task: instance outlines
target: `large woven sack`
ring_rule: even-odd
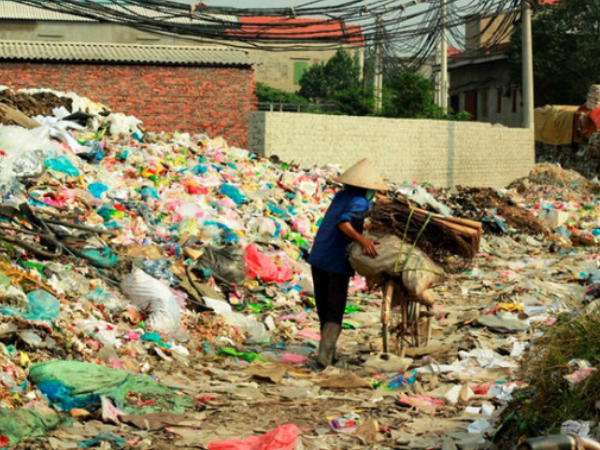
[[[354,243],[348,245],[349,261],[355,271],[366,278],[369,285],[374,286],[380,285],[386,277],[393,277],[400,280],[405,294],[416,299],[424,300],[429,298],[428,289],[440,283],[445,277],[444,270],[423,252],[418,248],[411,249],[413,245],[406,243],[402,246],[402,240],[395,235],[387,234],[372,234],[366,233],[365,237],[376,241],[378,256],[373,258],[364,254],[361,245]],[[425,303],[430,303],[429,299]]]

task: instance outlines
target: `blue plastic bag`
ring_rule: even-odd
[[[145,186],[141,188],[141,195],[144,200],[147,201],[153,198],[157,200],[161,200],[156,189],[152,187],[146,186]]]
[[[54,158],[48,158],[44,163],[45,166],[52,170],[59,172],[64,173],[71,176],[79,176],[80,174],[79,170],[72,164],[70,160],[63,155],[58,156],[60,157]]]
[[[200,175],[205,173],[208,171],[208,167],[198,164],[192,169],[192,173],[193,173],[196,175]]]
[[[235,202],[238,206],[242,204],[245,200],[245,196],[240,192],[238,188],[229,184],[225,183],[220,186],[220,192],[228,197]]]
[[[95,182],[90,184],[88,188],[90,192],[95,198],[100,199],[101,199],[103,193],[107,192],[109,189],[107,186],[102,183],[98,182]]]

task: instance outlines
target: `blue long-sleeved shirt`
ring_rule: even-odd
[[[369,201],[365,198],[363,190],[347,189],[336,194],[325,216],[317,233],[308,261],[313,266],[332,273],[352,275],[353,271],[348,260],[346,248],[352,240],[337,228],[342,223],[349,222],[357,232],[362,233],[365,219],[370,207]]]

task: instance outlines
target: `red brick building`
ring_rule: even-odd
[[[0,41],[0,84],[16,89],[25,88],[48,88],[63,91],[71,91],[107,105],[114,111],[134,115],[142,119],[147,129],[161,131],[205,132],[212,137],[223,136],[231,145],[246,146],[249,113],[256,108],[254,69],[250,56],[245,51],[220,47],[84,43],[28,41]]]

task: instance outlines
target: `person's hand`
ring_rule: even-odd
[[[376,242],[363,237],[360,242],[364,254],[373,258],[377,257],[378,253],[375,246]]]

